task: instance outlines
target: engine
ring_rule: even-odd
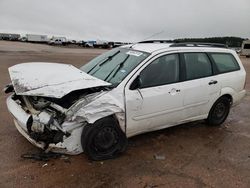
[[[62,128],[61,124],[64,122],[65,118],[65,113],[66,109],[42,97],[21,96],[15,95],[15,100],[19,102],[19,103],[27,113],[31,114],[31,116],[28,121],[27,124],[27,129],[29,134],[34,140],[43,142],[47,145],[51,143],[55,143],[62,142],[64,136],[69,137],[70,133],[64,131]]]

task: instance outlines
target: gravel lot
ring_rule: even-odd
[[[140,135],[129,140],[129,148],[122,156],[117,159],[100,162],[90,162],[84,154],[76,156],[64,156],[57,159],[51,159],[47,162],[31,160],[21,158],[21,154],[32,153],[38,153],[40,150],[31,145],[25,138],[18,133],[8,112],[5,103],[6,96],[2,91],[0,95],[0,115],[1,119],[0,138],[0,187],[78,187],[186,187],[250,187],[250,77],[248,76],[246,88],[248,92],[247,95],[241,104],[232,109],[227,121],[220,127],[209,127],[205,125],[203,121],[186,124],[151,133]],[[17,63],[38,61],[41,62],[51,62],[68,63],[79,67],[91,59],[104,51],[100,49],[79,49],[55,47],[45,45],[0,41],[0,87],[2,88],[10,82],[7,68]],[[250,58],[241,57],[243,63],[246,69],[248,75],[250,75]],[[154,155],[160,155],[159,159],[155,159]]]

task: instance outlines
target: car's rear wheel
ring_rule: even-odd
[[[122,130],[120,128],[117,121],[113,118],[112,117],[108,117],[99,120],[94,123],[95,124],[86,125],[83,130],[81,138],[81,143],[84,151],[88,156],[90,159],[98,161],[99,160],[104,160],[114,158],[126,150],[127,144],[127,140],[126,136]]]
[[[220,98],[215,102],[210,111],[207,119],[207,123],[210,125],[221,125],[226,119],[229,113],[231,104],[230,105],[231,101],[230,98],[224,96]]]

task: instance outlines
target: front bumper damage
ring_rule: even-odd
[[[87,74],[71,65],[51,63],[37,63],[30,63],[20,64],[10,67],[9,71],[12,83],[5,87],[5,93],[13,93],[7,99],[6,103],[9,111],[13,116],[15,125],[19,132],[33,144],[38,147],[48,151],[75,155],[83,152],[81,141],[82,130],[86,124],[92,124],[99,119],[112,115],[116,117],[120,124],[121,129],[125,132],[125,115],[124,104],[119,101],[123,101],[123,93],[109,87],[111,84]],[[40,70],[38,75],[36,70]]]
[[[8,111],[13,115],[14,119],[14,122],[17,129],[29,142],[38,147],[48,152],[64,153],[65,154],[75,155],[83,152],[81,145],[81,136],[82,130],[84,126],[84,123],[72,122],[68,122],[66,121],[62,123],[61,127],[62,131],[66,132],[70,134],[69,136],[63,136],[63,140],[61,142],[55,143],[51,143],[47,144],[44,142],[35,140],[29,133],[27,126],[30,122],[32,115],[26,112],[25,111],[16,101],[12,99],[13,95],[12,95],[7,98],[6,104],[7,103]]]
[[[66,109],[59,106],[54,103],[50,103],[50,107],[53,107],[53,109],[61,112],[65,116],[64,120],[59,123],[54,124],[59,121],[51,120],[48,113],[46,113],[46,108],[38,112],[34,111],[32,107],[27,108],[27,104],[30,103],[26,101],[26,106],[25,108],[22,106],[25,101],[21,102],[15,98],[15,93],[9,96],[6,101],[9,112],[13,115],[15,125],[19,132],[29,141],[34,145],[48,152],[64,153],[65,154],[76,155],[84,152],[81,145],[81,137],[84,126],[88,124],[92,124],[99,119],[112,115],[114,115],[118,121],[120,126],[121,130],[125,132],[125,117],[124,108],[113,95],[108,92],[98,92],[84,97],[73,104],[70,108]],[[52,125],[52,131],[57,130],[56,134],[52,135],[52,137],[46,132],[45,132],[44,124]],[[34,131],[36,133],[42,132],[42,135],[34,135]],[[48,142],[46,137],[49,136],[49,140]],[[61,133],[58,138],[57,133]],[[23,96],[23,100],[27,97]]]

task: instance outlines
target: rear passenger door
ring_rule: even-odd
[[[214,75],[213,65],[209,57],[206,53],[202,52],[185,52],[181,54],[184,78],[183,87],[184,93],[185,93],[183,101],[184,112],[185,120],[198,118],[207,114],[207,107],[212,100],[210,100],[219,96],[220,88],[220,83],[216,79]]]

